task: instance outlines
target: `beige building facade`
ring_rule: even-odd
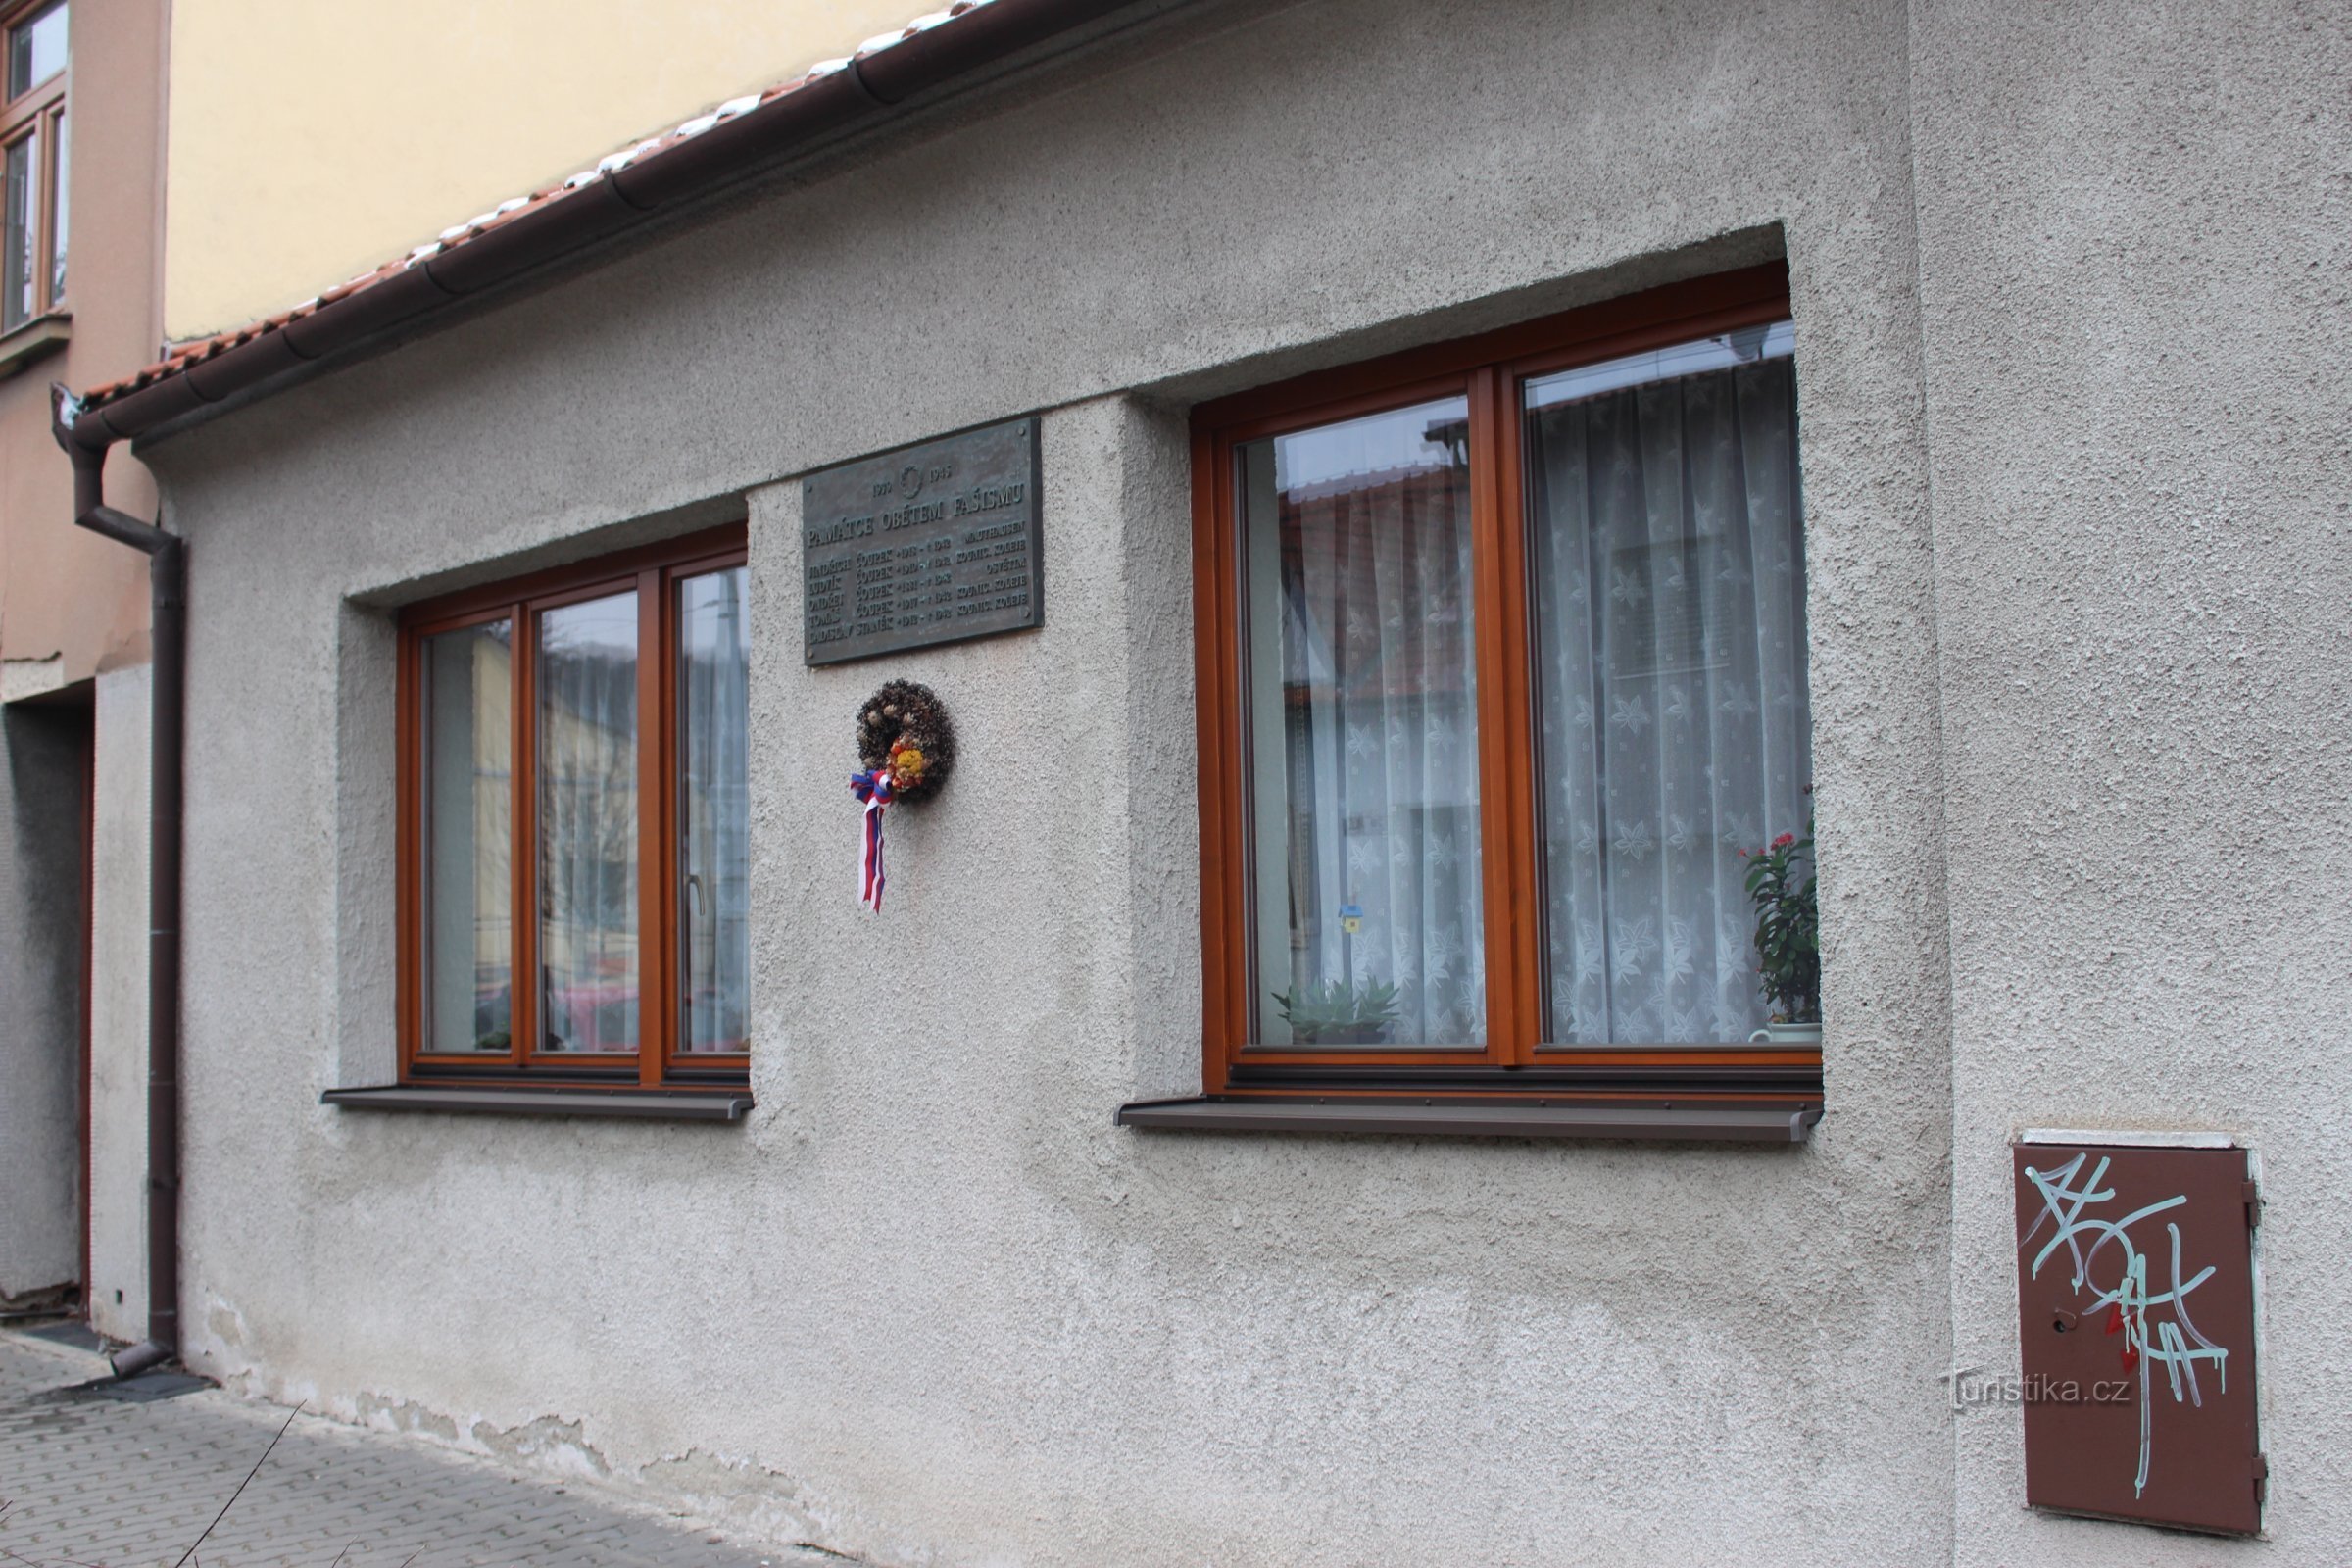
[[[147,575],[137,554],[74,526],[74,478],[52,435],[51,382],[119,377],[152,358],[161,339],[163,96],[168,48],[167,7],[159,0],[70,0],[0,11],[8,60],[7,163],[0,172],[11,247],[0,377],[0,1308],[93,1299],[144,1301],[139,1173],[92,1165],[82,1130],[91,1116],[140,1135],[144,1089]],[[135,457],[113,464],[116,505],[153,516],[157,494]],[[90,1224],[93,1211],[118,1216],[111,1226]]]
[[[165,325],[173,341],[230,329],[314,295],[435,235],[452,222],[569,175],[605,155],[727,100],[791,76],[909,20],[908,0],[702,0],[662,6],[584,6],[573,0],[426,0],[400,8],[397,22],[314,0],[180,0],[172,11]]]

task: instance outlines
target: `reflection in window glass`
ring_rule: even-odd
[[[680,1003],[679,1051],[738,1052],[748,1050],[749,948],[748,570],[739,567],[682,579],[678,584],[678,775]]]
[[[1524,416],[1542,749],[1551,1042],[1736,1042],[1764,1023],[1741,854],[1807,826],[1810,751],[1792,335],[1786,321],[1527,382]]]
[[[512,1042],[511,755],[512,623],[501,620],[424,639],[422,743],[424,876],[424,1052],[508,1052]]]
[[[68,35],[68,7],[61,0],[9,28],[8,96],[12,99],[50,79],[66,67]]]
[[[637,753],[637,600],[631,591],[545,612],[538,617],[536,783],[542,1050],[577,1052],[632,1052],[637,1046],[640,973],[637,915],[638,822]]]
[[[1486,1016],[1466,401],[1453,398],[1250,444],[1239,453],[1245,506],[1254,884],[1255,1040],[1270,1046],[1483,1045]]]
[[[51,277],[49,298],[53,307],[65,298],[67,268],[67,245],[70,212],[70,132],[67,116],[61,112],[53,118],[56,158],[53,173],[53,194],[50,251]]]
[[[4,203],[4,220],[0,220],[0,330],[12,329],[28,321],[37,311],[35,292],[38,275],[34,254],[37,237],[38,127],[7,147],[0,201]]]

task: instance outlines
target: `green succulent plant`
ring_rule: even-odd
[[[1345,980],[1297,983],[1287,992],[1271,993],[1297,1043],[1379,1043],[1399,1014],[1396,986],[1383,981],[1367,981],[1360,986]]]

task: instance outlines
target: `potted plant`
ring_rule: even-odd
[[[1360,986],[1345,980],[1296,983],[1289,992],[1272,994],[1283,1018],[1289,1024],[1295,1043],[1316,1045],[1386,1044],[1389,1030],[1398,1015],[1396,986],[1383,981],[1368,981]]]
[[[1758,913],[1755,934],[1760,978],[1770,1012],[1768,1026],[1749,1038],[1780,1045],[1819,1045],[1821,1037],[1820,969],[1813,824],[1809,818],[1803,835],[1784,832],[1763,852],[1741,852],[1750,861],[1744,884]]]

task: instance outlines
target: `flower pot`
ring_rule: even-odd
[[[1822,1024],[1818,1021],[1798,1023],[1773,1022],[1748,1036],[1750,1043],[1769,1043],[1777,1047],[1795,1049],[1800,1048],[1818,1049],[1822,1039]]]

